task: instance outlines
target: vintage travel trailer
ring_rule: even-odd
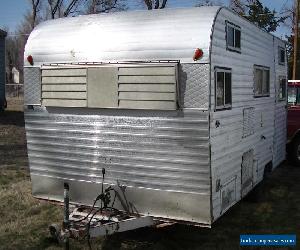
[[[25,115],[28,150],[33,195],[37,198],[62,201],[64,182],[70,185],[70,201],[75,204],[91,204],[100,191],[103,179],[102,168],[105,172],[104,186],[111,185],[118,189],[129,207],[140,214],[162,219],[209,226],[250,191],[263,179],[264,171],[277,167],[285,158],[286,130],[286,90],[287,68],[285,42],[263,30],[224,7],[200,7],[184,9],[168,9],[81,16],[47,21],[38,25],[31,34],[25,47]],[[122,210],[125,204],[117,200],[115,206]]]

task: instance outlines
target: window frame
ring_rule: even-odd
[[[291,86],[287,85],[287,104],[290,106],[300,106],[300,92],[299,94],[300,90],[300,87],[298,87],[295,85]],[[293,90],[293,94],[295,94],[295,101],[291,102],[289,102],[289,98],[290,96],[289,92],[292,90]]]
[[[230,51],[238,53],[241,53],[241,41],[242,36],[241,27],[233,23],[226,20],[225,31],[226,48],[229,52]],[[233,28],[233,40],[234,46],[229,45],[228,36],[229,31],[229,27]],[[236,41],[235,39],[236,35],[236,31],[237,29],[240,33],[240,42],[239,40],[240,47],[236,47]]]
[[[259,65],[254,65],[253,70],[253,88],[254,98],[270,97],[270,77],[271,79],[270,71],[270,67]],[[257,94],[256,91],[256,70],[261,70],[262,72],[262,78],[261,89],[261,93]],[[267,94],[263,93],[263,88],[264,72],[267,71],[268,71],[268,90]]]
[[[214,67],[214,78],[215,76],[214,82],[215,106],[215,111],[228,110],[232,109],[232,70],[231,68],[223,67]],[[220,106],[217,105],[217,73],[220,73],[218,72],[224,73],[224,90],[223,92],[224,102],[223,100],[224,105]],[[225,73],[230,73],[230,90],[231,94],[230,97],[230,104],[226,104],[226,75]]]
[[[278,64],[281,65],[285,65],[286,63],[286,51],[284,47],[278,46]],[[282,50],[284,53],[284,61],[281,61],[281,54]]]
[[[279,78],[278,88],[279,86],[278,90],[277,99],[279,101],[287,101],[287,80],[286,76],[279,76],[278,80]],[[281,99],[279,95],[280,93],[281,88],[282,90],[281,86],[282,80],[285,80],[285,96],[282,98]]]

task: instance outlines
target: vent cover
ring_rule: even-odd
[[[255,108],[253,107],[249,107],[251,108],[247,108],[243,109],[243,138],[250,136],[250,135],[254,134],[255,130]]]
[[[42,70],[42,104],[45,106],[70,107],[87,107],[87,68],[56,68],[54,69],[46,69]]]
[[[254,150],[252,149],[243,154],[242,158],[241,173],[241,180],[242,188],[241,186],[242,197],[244,197],[251,189],[253,185],[253,175],[254,157]]]
[[[118,104],[120,108],[137,109],[164,109],[169,110],[176,109],[176,70],[175,66],[157,66],[151,67],[120,67],[118,70]]]
[[[127,65],[105,65],[96,67],[76,68],[48,68],[42,70],[42,104],[45,106],[70,107],[110,108],[135,109],[148,109],[171,110],[176,110],[177,106],[177,64],[169,65],[162,64],[148,65],[129,64]]]

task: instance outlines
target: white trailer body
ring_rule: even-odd
[[[62,201],[63,197],[63,182],[69,182],[71,203],[90,204],[100,191],[102,179],[101,169],[106,168],[105,185],[113,185],[125,194],[128,207],[137,212],[166,220],[173,220],[209,226],[262,180],[265,166],[277,167],[285,158],[286,124],[286,85],[287,67],[284,42],[260,29],[226,8],[216,7],[202,7],[187,9],[168,9],[152,11],[140,11],[73,17],[44,22],[36,27],[29,37],[25,50],[25,58],[31,56],[33,60],[25,61],[25,117],[29,160],[33,195],[38,198]],[[203,56],[194,61],[194,54],[197,49],[203,50]],[[117,206],[122,209],[122,204],[118,202]]]

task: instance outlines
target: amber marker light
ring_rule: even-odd
[[[196,61],[202,58],[203,56],[203,50],[198,48],[195,50],[195,52],[193,58],[194,61]]]
[[[30,54],[27,58],[27,60],[31,66],[32,65],[34,64],[33,59],[33,58]]]

